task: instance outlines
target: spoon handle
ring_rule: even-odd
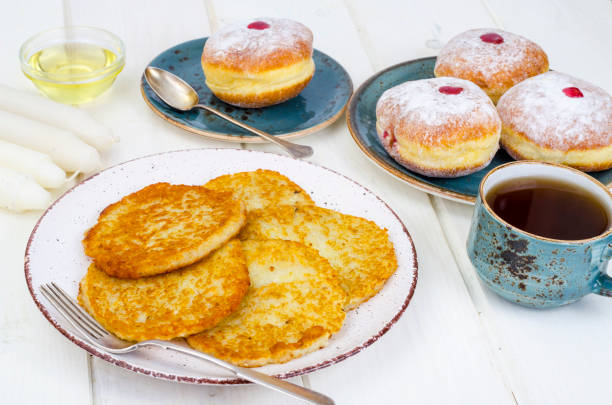
[[[313,150],[310,146],[295,144],[269,134],[251,126],[217,110],[206,105],[198,104],[194,106],[210,112],[228,121],[261,137],[281,147],[293,157],[296,158],[305,158],[313,155]]]

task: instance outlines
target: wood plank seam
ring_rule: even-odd
[[[210,26],[211,34],[217,32],[219,28],[219,24],[218,19],[214,10],[214,7],[211,0],[203,0],[205,9],[207,14],[208,21]]]
[[[88,389],[89,397],[89,401],[88,401],[90,405],[95,405],[93,371],[92,356],[88,354],[86,357],[88,376],[88,381],[89,385]],[[73,20],[71,4],[71,0],[62,0],[62,7],[63,21],[65,28],[73,25]],[[74,174],[78,176],[78,172]]]
[[[218,31],[219,27],[219,21],[216,15],[214,8],[213,2],[210,0],[203,0],[204,5],[209,23],[210,29],[212,34]],[[248,149],[245,143],[239,143],[240,149]]]
[[[516,392],[520,392],[521,404],[527,404],[531,402],[526,399],[526,390],[520,390],[521,385],[517,380],[518,373],[513,372],[514,368],[505,354],[504,349],[505,345],[491,316],[492,312],[482,286],[468,258],[460,239],[453,230],[449,214],[441,198],[429,195],[442,229],[445,240],[451,251],[453,259],[460,273],[486,336],[488,344],[488,350],[491,355],[492,364],[499,374],[506,387],[511,394],[516,404],[519,405]]]
[[[72,16],[70,4],[70,0],[62,0],[62,8],[63,20],[64,26],[68,27],[73,25],[72,18]]]
[[[354,26],[359,38],[361,45],[364,49],[373,72],[376,72],[376,65],[374,62],[372,55],[375,55],[375,47],[371,45],[369,40],[357,23],[358,20],[353,6],[349,0],[343,0],[343,3]]]
[[[212,34],[218,31],[219,27],[219,21],[216,14],[212,0],[203,0],[209,23]],[[311,389],[310,382],[306,376],[301,376],[300,380],[303,385]],[[239,143],[240,149],[249,149],[246,143]]]
[[[455,262],[459,270],[484,330],[489,344],[488,350],[491,354],[492,364],[502,378],[504,384],[511,394],[515,403],[519,404],[515,391],[517,386],[521,386],[516,380],[518,374],[514,372],[509,360],[502,349],[506,347],[491,316],[491,309],[481,285],[467,256],[458,253],[464,250],[460,241],[454,230],[448,213],[440,197],[430,196],[431,201],[441,226],[445,230],[444,235],[450,248]],[[492,9],[488,0],[481,0],[483,6],[497,28],[504,29],[503,23],[499,17]],[[518,389],[525,404],[530,402],[525,397],[527,391]]]
[[[310,375],[306,374],[301,376],[302,385],[307,388],[312,389],[312,387],[309,376]]]
[[[487,12],[493,21],[496,27],[502,29],[503,31],[504,27],[503,23],[499,17],[493,10],[488,1],[489,0],[481,0],[482,3]]]
[[[492,341],[486,324],[484,324],[481,318],[481,312],[475,308],[482,327],[484,330],[484,334],[488,344],[488,350],[491,354],[490,360],[494,369],[497,371],[502,382],[516,405],[519,405],[517,398],[512,387],[511,381],[504,367],[503,359],[498,359],[496,352],[493,348],[495,341]],[[457,267],[460,269],[461,275],[471,300],[474,306],[474,301],[472,292],[469,284],[465,282],[464,273],[458,263],[454,251],[445,231],[449,227],[445,227],[440,217],[440,213],[436,202],[438,198],[428,194],[428,199],[434,211],[436,220],[437,220],[444,237],[444,242],[447,246]],[[359,28],[355,14],[349,1],[342,0],[354,25],[358,33],[361,44],[365,51],[373,71],[376,71],[376,66],[372,58],[373,47],[369,46],[369,42],[367,38]],[[490,9],[486,6],[488,11],[492,19],[494,19],[494,15]]]
[[[94,371],[93,360],[92,355],[88,354],[87,357],[88,372],[89,388],[90,402],[89,400],[90,405],[95,405],[96,403],[94,389],[95,391],[94,384]]]

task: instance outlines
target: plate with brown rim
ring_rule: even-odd
[[[201,64],[201,55],[207,37],[181,43],[164,51],[153,59],[148,65],[170,71],[191,85],[197,92],[201,103],[212,107],[269,134],[285,139],[302,137],[320,130],[333,123],[343,114],[353,89],[352,81],[346,70],[334,59],[318,50],[313,49],[313,58],[315,65],[315,74],[307,86],[298,96],[279,104],[262,108],[241,108],[227,104],[215,97],[207,86]],[[207,111],[196,109],[189,111],[178,111],[168,106],[155,94],[142,75],[141,84],[141,92],[145,102],[155,113],[168,122],[192,133],[230,142],[253,143],[267,142],[259,137]]]
[[[479,171],[466,176],[454,178],[438,178],[426,176],[413,172],[396,162],[386,151],[380,142],[376,130],[376,117],[375,110],[377,101],[385,90],[410,80],[430,79],[434,77],[435,57],[426,57],[405,62],[392,66],[375,74],[360,86],[350,99],[347,111],[347,125],[354,140],[365,155],[378,166],[390,174],[418,189],[448,199],[474,205],[480,182],[488,172],[496,167],[514,160],[502,148],[498,151],[489,165]],[[612,187],[612,169],[606,171],[587,173],[609,187]]]
[[[158,378],[197,384],[240,384],[246,382],[209,363],[180,354],[153,347],[121,355],[106,353],[89,344],[46,300],[40,293],[39,288],[42,284],[54,281],[72,296],[77,297],[79,280],[85,275],[89,262],[83,251],[81,242],[85,231],[95,224],[101,210],[124,196],[153,183],[161,182],[200,185],[219,175],[261,169],[275,170],[289,177],[309,193],[317,205],[366,218],[387,229],[396,252],[398,267],[378,294],[348,314],[341,330],[331,338],[328,346],[283,364],[272,364],[257,368],[262,372],[284,378],[296,376],[330,366],[358,353],[376,341],[396,323],[409,304],[417,282],[417,258],[411,236],[393,210],[375,194],[339,173],[311,163],[270,153],[231,149],[196,149],[162,153],[133,160],[107,169],[85,180],[64,194],[43,214],[30,236],[25,255],[25,276],[28,287],[35,303],[50,323],[67,338],[88,352],[120,367]]]

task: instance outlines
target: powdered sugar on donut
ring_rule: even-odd
[[[313,36],[311,31],[301,23],[288,19],[266,18],[258,18],[233,24],[224,27],[210,37],[204,46],[203,60],[208,63],[221,63],[229,61],[238,61],[246,71],[252,65],[264,62],[269,58],[275,58],[280,54],[286,59],[292,59],[291,55],[298,59],[311,56],[312,50],[312,44]],[[270,27],[263,29],[248,29],[249,24],[257,21],[266,22]],[[288,60],[289,64],[296,61]]]
[[[459,77],[473,81],[482,87],[492,88],[512,85],[541,72],[548,70],[548,63],[547,56],[537,44],[521,36],[497,29],[484,28],[486,29],[473,29],[460,34],[451,39],[440,52],[437,58],[435,70],[437,76],[450,76]],[[483,41],[480,37],[489,33],[499,34],[503,39],[503,43],[492,43]]]
[[[604,90],[587,82],[559,72],[548,72],[524,81],[512,88],[502,96],[497,107],[503,123],[539,145],[564,151],[575,149],[597,148],[612,145],[612,97]],[[577,87],[584,97],[569,97],[562,90],[569,87]]]
[[[377,103],[376,112],[379,126],[399,136],[399,132],[425,144],[431,145],[462,140],[452,138],[455,133],[463,136],[478,137],[478,128],[493,128],[499,131],[501,124],[495,108],[488,96],[477,86],[470,81],[447,77],[409,81],[394,87],[384,92]],[[460,87],[464,89],[458,94],[442,94],[439,89],[445,86]],[[474,131],[464,130],[474,127]]]

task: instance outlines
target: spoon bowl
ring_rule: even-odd
[[[147,67],[145,71],[145,77],[148,83],[158,96],[168,105],[178,110],[184,111],[188,111],[194,108],[199,102],[199,97],[196,91],[187,83],[179,77],[169,72],[153,67]]]

